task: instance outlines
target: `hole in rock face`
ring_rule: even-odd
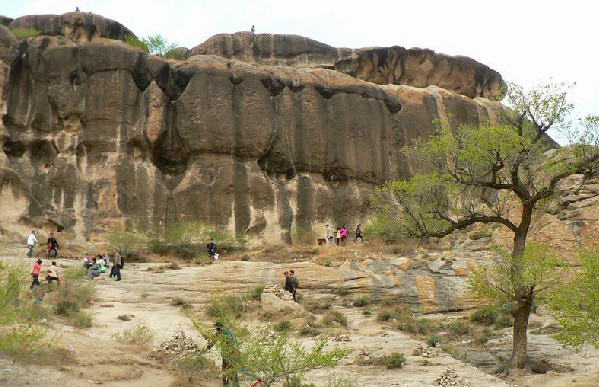
[[[152,151],[153,157],[153,162],[156,166],[163,174],[172,175],[178,175],[182,174],[186,171],[188,164],[188,156],[189,152],[185,143],[184,142],[175,130],[167,130],[161,134],[155,143]]]
[[[3,150],[6,155],[10,157],[20,157],[24,154],[26,150],[26,146],[23,142],[19,141],[11,141],[9,140],[4,142],[3,146]]]

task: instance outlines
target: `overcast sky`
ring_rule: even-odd
[[[591,0],[505,0],[501,1],[469,0],[388,1],[320,0],[142,0],[0,0],[0,13],[13,18],[29,14],[58,14],[73,11],[78,5],[81,11],[97,13],[121,22],[139,36],[158,33],[190,49],[215,34],[249,30],[252,24],[256,26],[256,33],[283,33],[298,34],[338,47],[399,46],[429,48],[446,54],[469,56],[500,72],[505,79],[529,86],[552,77],[559,81],[577,82],[571,96],[579,115],[599,112],[599,2]]]

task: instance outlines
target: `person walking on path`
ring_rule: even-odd
[[[327,241],[328,245],[333,245],[334,238],[333,235],[333,231],[329,225],[327,224],[325,227],[325,237]]]
[[[123,260],[119,250],[115,249],[113,264],[109,277],[110,278],[114,277],[116,281],[121,281],[121,274],[120,272],[123,266]]]
[[[222,364],[222,378],[223,386],[228,386],[239,387],[238,375],[236,374],[231,375],[230,369],[234,366],[235,362],[240,355],[237,341],[232,331],[220,321],[215,322],[215,336],[211,339],[208,340],[207,350],[209,350],[217,343],[221,350]]]
[[[34,264],[31,274],[32,276],[32,282],[30,288],[31,290],[35,287],[39,287],[40,285],[39,280],[39,276],[41,272],[42,268],[42,260],[38,259]]]
[[[361,243],[362,241],[363,243],[363,236],[362,231],[361,224],[357,224],[355,231],[355,238],[354,242],[357,242],[359,238]]]
[[[46,279],[49,285],[54,281],[60,286],[60,279],[59,277],[57,265],[55,261],[53,261],[48,271]]]
[[[53,255],[54,258],[58,258],[57,257],[59,246],[58,242],[54,236],[54,233],[50,233],[50,235],[47,241],[47,247],[48,251],[47,256],[49,258]]]
[[[217,260],[218,258],[218,248],[214,240],[215,239],[211,239],[209,243],[207,245],[208,252],[210,256],[213,260]]]
[[[348,230],[346,226],[347,225],[343,225],[340,230],[341,241],[342,245],[345,245],[345,242],[348,236]]]
[[[30,259],[33,255],[33,249],[38,240],[36,236],[35,230],[33,230],[28,237],[27,241],[27,245],[28,249],[27,255]]]

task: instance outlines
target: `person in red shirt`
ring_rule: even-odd
[[[33,289],[35,285],[36,286],[40,286],[39,280],[39,276],[41,272],[42,268],[42,260],[38,259],[34,265],[31,273],[32,277],[32,283],[29,289]]]

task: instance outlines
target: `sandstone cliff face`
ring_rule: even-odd
[[[293,35],[253,34],[249,32],[241,32],[233,34],[218,34],[192,49],[193,55],[216,55],[258,64],[304,67],[318,67],[334,69],[362,80],[383,85],[391,84],[406,85],[423,88],[432,85],[440,87],[471,98],[480,97],[495,100],[501,99],[503,91],[503,81],[501,75],[487,66],[467,57],[455,57],[436,53],[431,50],[416,48],[407,49],[399,46],[366,48],[360,49],[335,48],[308,38]]]
[[[474,100],[437,87],[379,86],[333,70],[251,64],[210,55],[195,55],[184,61],[170,61],[142,53],[120,42],[103,38],[120,38],[127,30],[107,28],[102,18],[91,15],[90,24],[100,20],[97,28],[72,29],[66,21],[82,15],[64,15],[61,19],[17,18],[11,25],[31,25],[46,29],[49,20],[59,20],[50,30],[74,39],[40,36],[18,44],[8,30],[1,26],[0,99],[2,152],[0,156],[0,198],[2,202],[3,227],[23,231],[32,226],[71,230],[86,238],[116,225],[142,228],[161,227],[182,219],[196,219],[275,242],[290,242],[296,233],[319,231],[325,223],[352,225],[363,219],[366,202],[374,187],[388,179],[410,176],[419,166],[401,157],[399,148],[413,137],[431,134],[435,119],[475,123],[492,115],[497,103],[479,98]]]

